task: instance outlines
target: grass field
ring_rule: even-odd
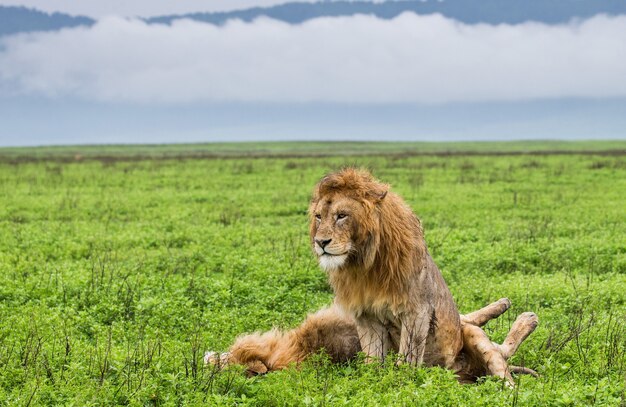
[[[626,141],[620,140],[598,142],[592,141],[527,141],[505,142],[459,142],[455,143],[433,142],[299,142],[224,143],[153,145],[60,146],[32,148],[0,148],[0,162],[18,163],[22,162],[45,161],[68,162],[86,159],[96,159],[102,162],[115,162],[141,159],[246,158],[262,158],[267,157],[292,158],[341,156],[356,157],[383,155],[396,158],[426,155],[430,156],[471,155],[479,154],[488,155],[532,155],[586,153],[593,153],[605,155],[624,155],[626,151]]]
[[[78,148],[0,149],[0,405],[19,405],[409,405],[492,406],[513,405],[626,405],[626,142],[594,143],[558,144],[395,145],[337,144],[332,146],[289,144]],[[501,341],[518,313],[529,310],[537,313],[541,323],[512,360],[540,371],[541,378],[517,377],[518,386],[511,391],[494,378],[473,385],[459,385],[448,370],[354,364],[333,367],[321,356],[302,367],[247,380],[237,368],[219,372],[202,367],[205,350],[225,350],[239,333],[296,326],[307,314],[330,302],[332,294],[309,249],[306,211],[312,186],[323,174],[346,165],[366,166],[406,199],[423,221],[430,252],[440,267],[462,312],[474,310],[505,295],[513,301],[513,309],[485,327],[492,339]]]

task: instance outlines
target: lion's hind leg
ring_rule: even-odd
[[[507,360],[515,354],[521,344],[536,328],[538,324],[538,319],[537,315],[531,312],[525,312],[518,316],[518,317],[512,326],[503,343],[499,345],[500,351],[505,359]],[[521,374],[528,374],[538,378],[537,371],[521,366],[510,366],[510,367],[511,372]]]
[[[517,350],[523,341],[534,331],[538,324],[538,319],[537,315],[531,312],[525,312],[518,316],[518,317],[513,324],[503,343],[499,347],[504,358],[508,360]]]
[[[538,324],[538,319],[537,315],[531,312],[523,312],[516,320],[513,324],[503,343],[499,347],[503,357],[507,360],[515,353],[523,341],[534,331]],[[489,321],[498,317],[508,310],[512,304],[506,297],[501,299],[467,315],[461,315],[461,320],[463,323],[481,327]]]
[[[505,380],[511,386],[515,385],[506,360],[503,356],[498,345],[492,342],[483,330],[479,327],[471,324],[463,323],[462,326],[463,339],[464,343],[457,369],[457,374],[462,382],[469,382],[474,381],[479,377],[490,375],[496,376]]]
[[[481,376],[492,375],[505,379],[510,386],[514,384],[511,373],[528,374],[538,376],[534,370],[524,367],[508,365],[507,360],[514,355],[523,341],[534,331],[538,324],[538,319],[535,313],[529,312],[522,313],[513,324],[503,343],[499,344],[492,342],[480,327],[492,319],[496,318],[505,312],[510,306],[510,301],[504,298],[479,310],[461,317],[464,343],[463,351],[458,360],[457,373],[461,382],[470,382]]]
[[[512,304],[508,298],[502,298],[497,301],[486,306],[478,310],[465,315],[461,315],[461,320],[462,322],[480,327],[484,325],[489,321],[498,317],[508,310]]]

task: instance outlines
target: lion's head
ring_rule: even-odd
[[[365,303],[376,302],[377,298],[388,303],[402,303],[411,285],[407,283],[411,276],[420,271],[427,252],[420,222],[402,198],[389,190],[389,186],[377,180],[366,170],[347,168],[322,178],[315,188],[309,209],[311,245],[320,265],[329,275],[329,281],[336,295],[336,299],[347,309],[357,309]]]
[[[354,169],[346,169],[340,172],[326,176],[317,184],[309,210],[311,222],[310,227],[311,242],[320,265],[325,271],[333,271],[372,256],[363,250],[376,246],[380,228],[380,217],[376,207],[386,197],[388,186],[377,181],[367,172]],[[370,258],[365,262],[371,264],[374,258]]]
[[[398,195],[389,192],[389,185],[377,181],[368,171],[352,168],[348,168],[326,176],[316,185],[309,210],[311,244],[322,268],[329,272],[352,266],[368,270],[378,262],[382,268],[388,261],[402,261],[407,255],[420,257],[423,253],[423,237],[420,223],[411,210]],[[397,269],[400,264],[390,265]]]

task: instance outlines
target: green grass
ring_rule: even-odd
[[[117,145],[95,146],[54,146],[34,148],[0,148],[0,161],[41,160],[68,160],[72,161],[93,158],[98,158],[103,161],[113,161],[143,158],[177,158],[246,157],[299,157],[344,155],[342,156],[402,155],[407,156],[428,154],[445,155],[486,153],[490,154],[511,153],[521,154],[555,152],[565,153],[580,152],[607,152],[624,154],[626,150],[626,140],[613,140],[609,141],[523,141],[501,142],[459,142],[455,143],[437,142],[253,142],[160,145]]]
[[[86,159],[60,160],[54,149],[2,149],[0,164],[0,404],[5,405],[448,405],[624,405],[626,401],[626,169],[625,142],[571,144],[567,147],[532,142],[527,151],[566,150],[580,152],[568,155],[504,155],[402,156],[406,144],[341,144],[337,151],[367,155],[331,156],[334,150],[325,145],[276,144],[188,146],[58,148],[64,157],[79,154]],[[492,338],[501,342],[517,314],[529,310],[537,313],[541,323],[512,360],[540,371],[541,378],[518,377],[519,386],[511,391],[493,378],[475,385],[458,385],[450,371],[372,366],[356,362],[346,366],[332,366],[319,357],[302,367],[247,380],[238,368],[218,373],[201,365],[204,350],[225,350],[239,333],[296,325],[309,313],[330,302],[332,294],[309,249],[306,211],[313,184],[324,174],[348,164],[365,165],[407,199],[423,222],[430,251],[442,270],[461,311],[471,311],[501,297],[510,297],[514,308],[485,328]],[[244,156],[263,149],[282,152],[290,157],[184,159],[199,148]],[[525,145],[479,144],[479,152],[523,150]],[[470,151],[470,145],[438,145],[427,151]],[[623,152],[610,155],[588,153],[616,149]],[[119,155],[136,159],[110,160]],[[323,157],[306,157],[310,151]]]

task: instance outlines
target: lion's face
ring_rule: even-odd
[[[311,236],[313,249],[318,258],[320,266],[326,271],[334,271],[346,265],[358,250],[360,242],[361,222],[365,214],[365,208],[361,202],[339,194],[332,194],[321,198],[312,204],[310,209],[311,219]]]
[[[372,265],[377,255],[380,241],[380,209],[389,187],[377,181],[367,171],[349,168],[325,177],[316,185],[309,210],[310,218],[310,235],[312,247],[319,261],[320,266],[327,272],[335,271],[350,266],[356,267],[360,270],[368,270]]]

